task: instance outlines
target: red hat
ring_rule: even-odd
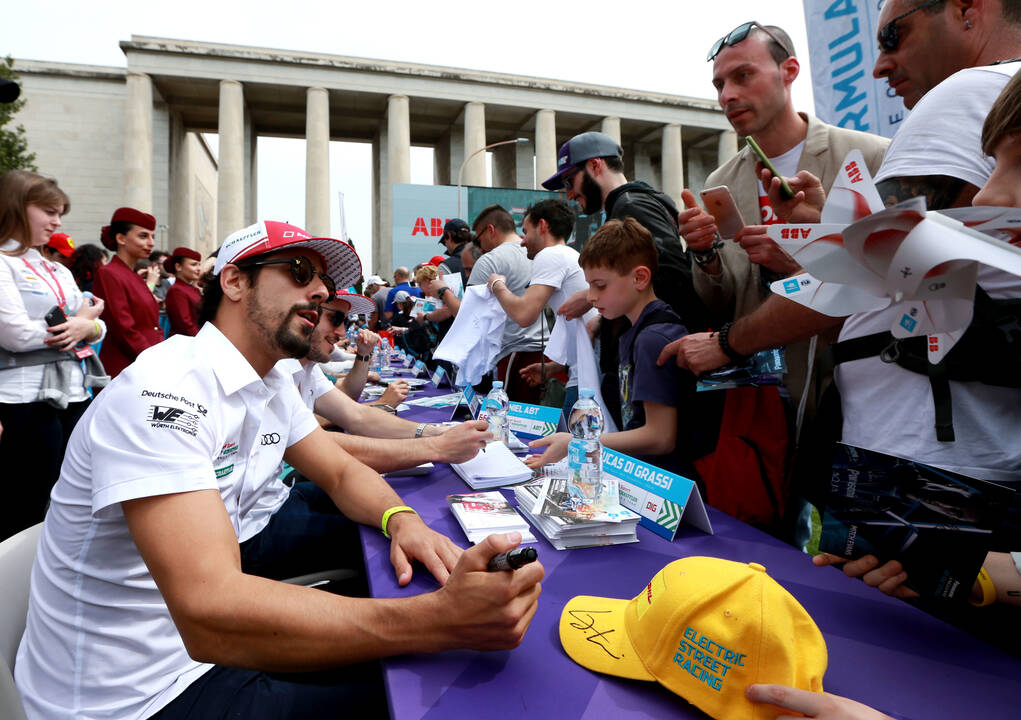
[[[373,300],[363,295],[349,292],[346,290],[338,290],[334,298],[326,303],[322,303],[328,307],[338,303],[346,303],[348,306],[347,314],[363,314],[368,315],[376,311],[376,305]]]
[[[46,246],[58,252],[66,258],[70,258],[73,254],[75,247],[73,239],[65,233],[61,232],[54,232],[51,236]]]
[[[101,242],[110,251],[116,252],[117,248],[116,239],[110,232],[110,226],[115,223],[122,222],[127,222],[142,227],[151,231],[155,231],[156,227],[156,221],[155,217],[132,208],[122,207],[116,210],[111,219],[110,225],[104,226],[101,230]]]
[[[163,266],[167,273],[174,274],[175,258],[185,258],[192,259],[196,261],[201,261],[201,254],[194,250],[186,247],[178,247],[173,250],[172,254],[166,257],[163,262]]]
[[[362,274],[361,263],[354,249],[342,240],[320,237],[316,239],[300,228],[286,223],[271,221],[262,221],[235,232],[226,238],[219,250],[213,270],[213,275],[218,275],[226,264],[232,263],[288,248],[307,247],[320,255],[326,266],[326,272],[338,287],[348,287],[358,281]]]
[[[433,257],[425,264],[433,266],[437,266],[447,259],[443,256],[438,255]]]

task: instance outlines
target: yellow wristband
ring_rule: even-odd
[[[98,339],[102,334],[102,329],[99,323],[98,324],[98,320],[94,320],[94,324],[96,332],[96,338]]]
[[[382,533],[388,540],[391,536],[388,532],[388,525],[391,518],[395,514],[403,512],[410,512],[417,515],[417,512],[412,508],[408,506],[395,506],[385,511],[382,517],[381,526]]]
[[[991,577],[983,566],[979,572],[977,579],[982,594],[981,601],[969,600],[972,605],[979,607],[987,606],[995,602],[996,598],[996,589]]]

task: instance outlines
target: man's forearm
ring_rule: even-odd
[[[827,316],[779,296],[771,295],[753,312],[737,320],[731,327],[728,339],[731,348],[743,355],[749,355],[762,350],[786,345],[808,339],[821,332],[842,326],[845,318]]]
[[[340,382],[339,389],[354,401],[358,401],[366,383],[369,370],[369,362],[356,356],[351,369],[348,373]]]
[[[436,461],[437,455],[434,445],[430,439],[424,437],[419,439],[381,439],[342,433],[330,433],[337,444],[358,460],[379,473],[384,473],[416,466],[423,463]],[[375,411],[381,415],[385,413]]]
[[[528,296],[518,296],[509,289],[504,281],[494,283],[493,293],[509,318],[522,327],[528,327],[536,321],[542,308],[543,303],[534,304]]]
[[[450,312],[452,316],[456,316],[460,308],[461,300],[454,292],[448,289],[447,291],[442,293],[439,298],[444,305]]]

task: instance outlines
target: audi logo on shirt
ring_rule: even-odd
[[[278,444],[281,440],[281,436],[276,433],[268,433],[262,435],[261,444],[262,446],[273,445]]]

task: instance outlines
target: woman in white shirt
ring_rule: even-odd
[[[3,499],[0,505],[0,540],[42,520],[51,488],[56,481],[69,435],[89,403],[83,359],[91,375],[103,375],[93,350],[87,344],[101,341],[106,328],[98,318],[103,308],[102,301],[86,302],[68,268],[45,260],[38,250],[61,225],[61,217],[69,208],[69,200],[54,180],[24,171],[10,171],[0,176],[0,309],[0,453]],[[68,319],[52,326],[43,319],[57,305]]]

